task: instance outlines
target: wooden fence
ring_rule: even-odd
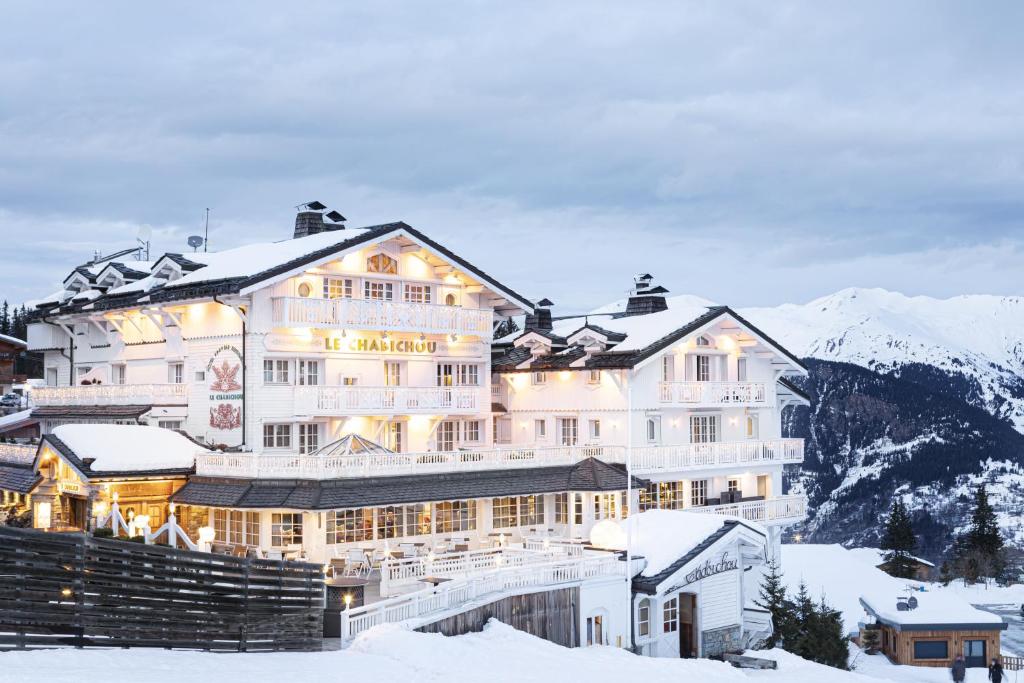
[[[83,533],[51,533],[0,526],[0,649],[64,646],[151,647],[241,651],[316,650],[321,648],[324,599],[324,575],[320,565],[232,557],[117,540],[95,538]]]

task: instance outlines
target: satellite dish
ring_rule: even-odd
[[[189,246],[196,250],[204,244],[204,237],[196,235],[192,235],[187,238],[188,247]]]

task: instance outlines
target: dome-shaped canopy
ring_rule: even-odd
[[[324,445],[312,453],[313,456],[331,456],[365,454],[386,454],[394,452],[387,448],[351,432],[342,438]]]

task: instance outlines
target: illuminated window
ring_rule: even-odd
[[[291,545],[302,544],[303,522],[301,513],[272,513],[271,538],[271,545],[275,547],[285,547]]]
[[[435,533],[446,533],[472,531],[476,529],[476,500],[464,500],[439,503],[435,505]]]
[[[662,509],[676,510],[685,508],[685,502],[683,492],[683,482],[677,481],[658,482],[658,506]]]
[[[216,540],[237,545],[260,546],[260,517],[258,512],[246,512],[242,511],[217,509],[214,513],[214,528]]]
[[[510,528],[518,526],[518,499],[515,497],[502,497],[492,499],[492,526],[495,528]]]
[[[376,535],[377,539],[387,539],[403,537],[405,534],[405,512],[403,506],[387,506],[376,508]]]
[[[367,280],[364,283],[364,298],[371,300],[380,300],[389,301],[393,300],[393,283]]]
[[[535,526],[545,524],[544,495],[519,496],[519,504],[520,526]]]
[[[568,492],[563,492],[561,493],[556,493],[554,497],[555,513],[555,524],[569,524],[569,509]]]
[[[457,303],[457,299],[456,295],[452,293],[448,293],[445,297],[445,305],[450,306],[455,306]]]
[[[353,298],[353,280],[348,278],[339,278],[323,277],[323,298],[328,299]]]
[[[745,436],[749,439],[757,439],[759,430],[758,427],[758,415],[747,415],[745,418]]]
[[[369,257],[367,260],[366,268],[367,272],[376,273],[393,274],[397,274],[398,270],[398,261],[385,254],[380,253]]]
[[[431,286],[420,284],[405,284],[403,290],[403,300],[406,302],[415,303],[430,304],[432,300],[431,297]]]
[[[357,542],[372,540],[374,524],[373,510],[369,508],[354,509],[329,511],[326,516],[326,543],[331,544]]]

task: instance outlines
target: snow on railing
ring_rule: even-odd
[[[625,576],[626,565],[614,555],[609,553],[594,554],[545,563],[492,570],[481,575],[444,582],[437,586],[401,596],[378,601],[362,607],[344,610],[341,614],[341,636],[344,644],[359,634],[377,625],[415,620],[417,625],[421,625],[448,613],[465,607],[485,597],[525,589],[534,589],[540,587],[553,587],[604,577]]]
[[[759,382],[672,381],[674,382],[659,382],[659,398],[662,403],[675,403],[715,407],[720,406],[739,406],[746,405],[769,406],[774,405],[776,396],[769,383]]]
[[[523,445],[468,450],[397,453],[377,453],[329,456],[292,453],[199,453],[196,457],[197,474],[209,476],[326,479],[349,477],[384,476],[571,465],[588,458],[621,464],[626,462],[626,446],[545,446]],[[767,440],[633,447],[632,468],[637,475],[667,471],[680,471],[744,465],[801,463],[803,459],[803,441],[799,439],[773,439]]]
[[[279,326],[400,331],[441,334],[464,334],[491,339],[493,312],[487,309],[474,309],[451,306],[365,299],[324,299],[293,297],[274,297],[272,301],[274,325]]]
[[[719,505],[696,507],[690,509],[696,512],[705,512],[736,517],[744,520],[762,523],[785,522],[803,519],[806,515],[807,509],[807,495],[788,495],[761,500]]]
[[[480,411],[485,404],[483,387],[397,387],[356,385],[352,386],[307,386],[294,388],[295,415],[327,415],[331,416],[364,413],[374,414],[389,413],[406,414],[420,412],[475,413]]]
[[[74,405],[186,404],[188,384],[102,384],[61,387],[43,387],[32,389],[29,396],[37,406]]]
[[[0,443],[0,462],[14,463],[19,464],[31,464],[34,460],[38,446],[29,444]]]

